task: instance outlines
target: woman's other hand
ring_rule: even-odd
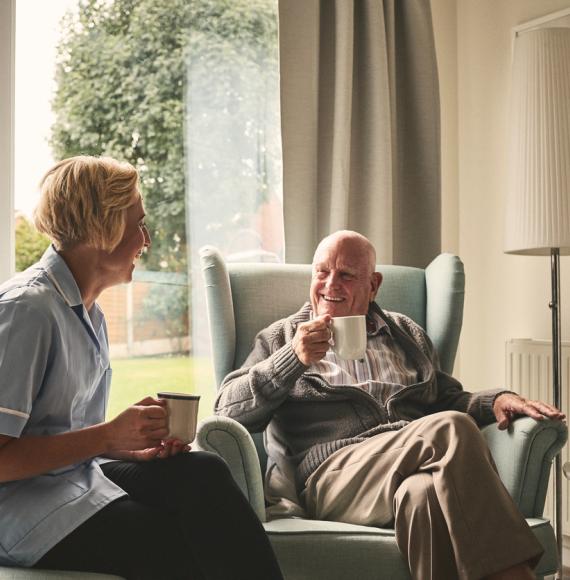
[[[130,461],[149,461],[155,459],[164,459],[178,454],[183,452],[187,452],[191,450],[191,446],[176,439],[170,439],[162,442],[160,446],[139,450],[131,451],[122,450],[105,455],[109,458]]]
[[[178,439],[168,439],[164,441],[163,440],[161,448],[158,453],[157,457],[162,459],[173,456],[177,455],[182,452],[187,452],[191,450],[191,446]]]

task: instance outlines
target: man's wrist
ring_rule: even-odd
[[[503,396],[504,395],[513,395],[519,398],[521,397],[516,393],[512,391],[506,390],[502,390],[504,391],[501,391],[496,394],[495,395],[493,399],[492,406],[493,410],[495,408],[495,404],[499,398]]]

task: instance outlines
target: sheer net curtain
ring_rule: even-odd
[[[283,231],[281,145],[279,97],[278,29],[277,0],[235,0],[231,3],[196,1],[196,6],[203,11],[200,28],[189,31],[187,52],[185,97],[186,109],[185,151],[186,163],[187,235],[189,242],[191,292],[192,350],[194,356],[209,356],[209,348],[204,291],[198,256],[201,246],[212,245],[218,248],[229,262],[273,262],[283,260]]]
[[[440,251],[440,130],[438,78],[429,0],[309,0],[301,2],[282,0],[279,5],[281,93],[284,204],[286,256],[287,262],[310,262],[318,241],[331,232],[346,228],[357,230],[371,239],[377,249],[379,262],[425,267]]]

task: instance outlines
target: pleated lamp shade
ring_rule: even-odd
[[[570,28],[546,28],[521,33],[515,38],[511,93],[510,128],[511,132],[510,155],[510,178],[506,209],[505,252],[509,253],[533,255],[550,255],[552,248],[559,248],[561,256],[570,254]]]

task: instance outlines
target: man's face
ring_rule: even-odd
[[[371,270],[370,257],[366,247],[358,240],[342,238],[334,238],[329,241],[325,240],[317,249],[313,262],[313,271],[310,292],[310,296],[313,312],[317,315],[329,314],[333,317],[343,316],[364,315],[368,312],[369,303],[373,300],[381,282],[381,275],[375,273]]]

